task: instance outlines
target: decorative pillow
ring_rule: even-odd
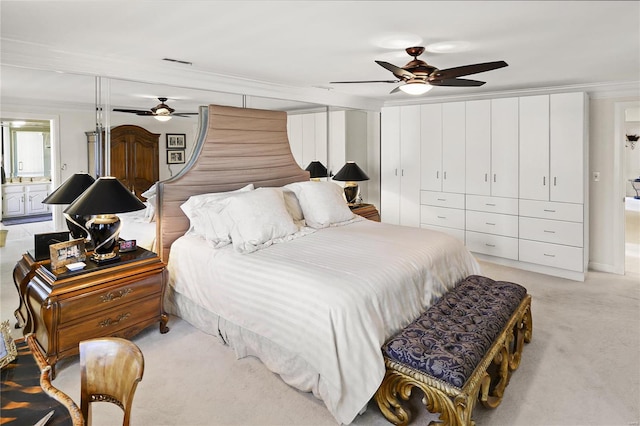
[[[348,207],[343,195],[343,189],[338,185],[332,182],[324,182],[308,181],[306,182],[298,182],[287,185],[284,187],[292,190],[297,196],[307,226],[318,229],[328,227],[333,224],[347,221],[353,219],[354,215]]]
[[[151,222],[155,221],[156,196],[156,187],[157,181],[149,188],[144,192],[140,195],[146,198],[146,203],[145,218],[147,222]]]
[[[225,200],[220,204],[225,204],[223,216],[230,230],[231,239],[234,249],[242,253],[250,253],[293,236],[298,231],[298,227],[294,222],[292,217],[287,210],[284,200],[282,191],[277,188],[259,188],[254,191],[236,195]]]
[[[249,184],[244,187],[233,191],[201,194],[192,196],[184,203],[180,207],[190,221],[190,227],[186,234],[193,234],[202,236],[209,239],[214,242],[218,239],[224,239],[228,240],[228,234],[216,235],[216,228],[220,229],[218,225],[212,224],[213,216],[203,213],[211,207],[215,213],[220,213],[220,208],[214,204],[224,199],[235,194],[254,190],[254,184]]]
[[[290,189],[286,187],[281,188],[283,196],[285,202],[285,206],[295,222],[300,222],[304,220],[304,216],[299,202],[296,193]]]

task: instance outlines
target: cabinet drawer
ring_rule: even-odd
[[[75,320],[83,316],[107,309],[113,309],[128,302],[161,292],[162,284],[162,273],[157,273],[141,279],[134,275],[135,281],[131,281],[107,287],[102,287],[98,290],[92,291],[87,291],[81,295],[68,298],[60,301],[60,324]]]
[[[23,193],[25,189],[23,185],[8,184],[4,184],[3,186],[2,184],[2,191],[7,194],[12,193]]]
[[[74,324],[67,326],[61,326],[58,330],[58,351],[62,352],[76,347],[80,341],[92,338],[108,336],[112,336],[123,330],[131,327],[138,323],[151,320],[156,318],[159,322],[161,315],[161,296],[158,294],[151,297],[109,309],[88,317],[82,318]]]
[[[465,210],[439,207],[422,205],[421,208],[421,223],[423,224],[440,226],[452,228],[464,229],[465,221]]]
[[[518,214],[518,199],[512,198],[495,197],[475,195],[466,195],[466,209],[480,211],[516,215]]]
[[[442,232],[452,236],[457,239],[458,239],[464,243],[465,237],[465,231],[462,229],[450,228],[438,226],[433,225],[421,224],[420,228],[430,229],[436,231]]]
[[[520,227],[520,238],[530,240],[560,244],[578,247],[583,247],[583,223],[550,220],[525,217],[520,217],[519,221]]]
[[[534,217],[546,219],[568,221],[579,222],[583,222],[583,204],[575,204],[552,202],[528,200],[523,200],[521,199],[519,203],[519,211],[520,216]]]
[[[514,260],[518,260],[518,240],[519,239],[495,235],[466,231],[466,245],[469,250],[473,252],[485,254]]]
[[[509,215],[483,212],[473,211],[466,211],[466,229],[472,231],[499,235],[518,238],[518,217]]]
[[[445,192],[427,191],[423,190],[421,193],[421,204],[426,205],[436,206],[460,209],[465,209],[465,201],[464,194],[450,193]]]
[[[519,260],[532,263],[580,272],[583,272],[584,261],[582,248],[525,240],[520,239],[519,242],[519,248],[520,256]]]

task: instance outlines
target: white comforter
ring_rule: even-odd
[[[187,297],[202,307],[280,346],[305,360],[318,373],[320,393],[326,405],[339,423],[349,424],[366,405],[381,383],[385,369],[380,347],[393,333],[413,320],[434,300],[467,275],[479,273],[479,266],[460,241],[445,234],[424,229],[402,227],[362,220],[348,225],[329,228],[249,254],[239,254],[230,246],[219,249],[209,249],[205,241],[197,237],[182,237],[173,244],[169,262],[170,282],[175,291]]]

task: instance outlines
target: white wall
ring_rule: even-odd
[[[592,269],[607,271],[613,271],[616,263],[614,257],[618,251],[614,245],[616,241],[615,236],[618,231],[616,216],[616,203],[623,203],[617,196],[618,192],[614,186],[616,170],[615,165],[617,161],[614,155],[616,151],[614,144],[619,144],[625,149],[622,141],[615,138],[616,131],[615,127],[616,103],[625,102],[640,101],[639,97],[590,99],[590,120],[589,143],[590,147],[589,184],[590,207],[589,211],[590,237],[590,264]],[[593,181],[593,172],[600,172],[600,177],[598,182]],[[625,180],[622,185],[630,185]],[[640,150],[637,145],[635,151]]]

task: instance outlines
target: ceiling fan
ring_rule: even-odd
[[[333,82],[329,84],[375,83],[405,83],[393,89],[390,93],[395,93],[399,90],[409,94],[416,95],[424,94],[434,86],[447,86],[466,87],[481,86],[486,82],[476,80],[457,78],[463,76],[484,72],[508,66],[505,61],[498,61],[474,64],[445,69],[441,70],[417,58],[425,51],[424,47],[418,46],[405,49],[413,59],[401,68],[385,61],[374,61],[379,65],[392,72],[397,79],[393,80],[349,81],[341,81]]]
[[[160,104],[154,107],[149,110],[144,110],[126,109],[114,108],[113,111],[129,113],[133,113],[140,116],[152,116],[160,121],[166,121],[170,120],[172,116],[186,117],[192,115],[197,115],[200,113],[175,113],[174,109],[164,103],[169,99],[165,97],[159,97]]]

